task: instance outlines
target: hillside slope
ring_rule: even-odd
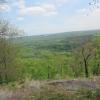
[[[57,34],[47,35],[31,36],[20,37],[15,39],[14,41],[17,43],[18,43],[24,46],[25,47],[36,49],[46,49],[59,51],[60,50],[66,50],[64,51],[69,50],[73,47],[77,47],[75,46],[80,45],[85,42],[86,42],[91,39],[94,34],[99,33],[100,33],[99,29],[98,31],[85,31],[71,32],[59,33]]]

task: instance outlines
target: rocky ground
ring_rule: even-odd
[[[0,100],[35,100],[34,97],[33,93],[34,94],[36,95],[36,94],[41,92],[43,88],[44,89],[46,87],[53,87],[53,89],[57,89],[62,90],[62,89],[64,90],[75,91],[80,88],[94,89],[99,88],[100,88],[100,76],[99,78],[90,80],[82,80],[78,79],[72,80],[61,80],[45,81],[27,81],[23,84],[19,85],[5,86],[1,86],[0,89]]]

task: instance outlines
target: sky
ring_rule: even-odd
[[[6,3],[0,3],[0,12],[2,15],[2,17],[10,21],[10,23],[11,23],[18,27],[19,29],[24,30],[26,36],[27,35],[32,35],[49,34],[63,32],[74,31],[87,30],[100,29],[100,4],[99,0],[8,0],[10,2]],[[96,3],[95,3],[95,1],[96,1],[98,2]]]

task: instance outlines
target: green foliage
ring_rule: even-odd
[[[77,57],[77,55],[75,58],[75,53],[72,52],[78,49],[76,48],[81,48],[82,46],[83,45],[88,43],[88,42],[96,44],[100,44],[97,42],[99,41],[98,36],[95,36],[91,34],[93,33],[86,35],[78,35],[68,36],[68,35],[64,33],[64,34],[53,35],[47,36],[43,36],[25,37],[15,38],[14,43],[19,45],[21,46],[19,54],[19,61],[21,64],[21,70],[22,70],[21,74],[21,78],[24,79],[26,78],[43,80],[46,79],[62,79],[68,77],[85,77],[83,60],[82,56]],[[98,64],[100,60],[99,61],[98,55],[99,49],[98,49],[95,44],[96,51],[98,51],[96,54],[97,54],[96,60],[94,56],[92,59],[91,58],[88,64],[89,70],[89,74],[92,75],[99,75],[99,67],[96,65]],[[71,34],[73,34],[72,32]],[[86,34],[85,32],[84,34]],[[79,52],[78,53],[79,55]]]
[[[8,82],[17,80],[19,76],[20,72],[20,66],[19,68],[20,64],[20,62],[19,64],[17,58],[18,60],[18,57],[16,47],[11,43],[6,40],[2,40],[4,41],[0,41],[0,83],[8,83]]]
[[[85,33],[85,32],[83,33],[87,35],[82,35],[81,32],[78,32],[76,36],[75,33],[72,32],[73,36],[69,35],[65,33],[60,34],[56,35],[44,36],[24,37],[11,38],[7,39],[7,41],[9,40],[10,41],[10,45],[5,49],[7,53],[6,58],[7,56],[7,60],[11,60],[10,61],[9,65],[7,62],[8,69],[7,73],[10,73],[9,79],[9,81],[16,80],[25,80],[26,78],[33,79],[45,80],[52,79],[63,79],[69,77],[84,77],[84,65],[82,61],[84,59],[80,56],[78,57],[72,52],[76,50],[78,49],[76,48],[81,48],[82,46],[83,45],[89,43],[87,42],[92,42],[97,45],[95,45],[95,46],[97,53],[96,57],[95,58],[90,60],[88,65],[89,67],[89,74],[92,75],[99,75],[100,73],[99,66],[96,66],[100,63],[99,56],[100,58],[99,53],[100,51],[98,45],[99,45],[99,41],[98,36],[91,35],[95,32],[90,32]],[[0,52],[1,58],[4,51],[1,50]],[[1,43],[0,46],[2,46]]]
[[[13,43],[13,37],[17,35],[18,32],[17,31],[14,27],[13,29],[12,26],[7,21],[3,20],[0,19],[0,83],[7,83],[11,81],[14,81],[18,79],[18,71],[19,71],[17,63],[18,55],[17,57],[17,52],[18,48],[16,48],[16,47]]]
[[[34,56],[37,57],[32,59],[32,58],[23,59],[22,63],[23,62],[24,63],[23,67],[24,65],[23,69],[24,67],[23,72],[24,70],[23,74],[27,75],[33,79],[48,79],[48,73],[50,74],[49,79],[53,79],[57,78],[57,75],[64,77],[66,74],[67,73],[69,73],[69,77],[70,76],[72,72],[69,70],[68,71],[68,66],[66,61],[68,61],[68,57],[66,60],[66,56],[65,54],[61,54],[47,51],[41,51],[41,54]],[[62,72],[63,70],[63,74]],[[42,57],[39,57],[40,56]]]

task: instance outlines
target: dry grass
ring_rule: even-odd
[[[44,81],[37,81],[31,80],[33,81],[27,80],[22,84],[16,82],[14,83],[10,83],[7,85],[0,86],[0,100],[79,100],[75,98],[77,98],[77,96],[84,99],[80,99],[82,100],[86,100],[83,98],[88,98],[87,97],[90,96],[91,99],[92,97],[92,92],[91,92],[92,90],[86,87],[86,89],[80,89],[82,90],[78,89],[81,91],[75,90],[75,91],[71,89],[68,89],[68,88],[71,84],[78,85],[75,83],[78,83],[79,85],[80,80],[79,79],[75,80],[71,80],[63,81],[65,80],[51,81],[50,82]],[[99,84],[100,83],[100,79],[99,79],[100,77],[96,77],[92,78],[88,80],[83,80],[87,83],[91,81],[92,82],[96,82],[96,84]],[[98,100],[99,100],[100,94],[99,94],[100,90],[98,90],[99,92],[93,92],[94,94],[94,98],[96,94],[97,96],[95,97],[99,97],[95,99]],[[87,96],[85,97],[83,97],[82,93],[83,94]],[[76,94],[79,92],[81,94]],[[70,82],[68,83],[67,83],[65,82]],[[85,85],[82,83],[81,83],[81,84]],[[71,82],[73,83],[69,83]],[[89,95],[87,95],[88,93]],[[90,99],[86,99],[88,100]],[[59,84],[60,83],[62,84]]]

